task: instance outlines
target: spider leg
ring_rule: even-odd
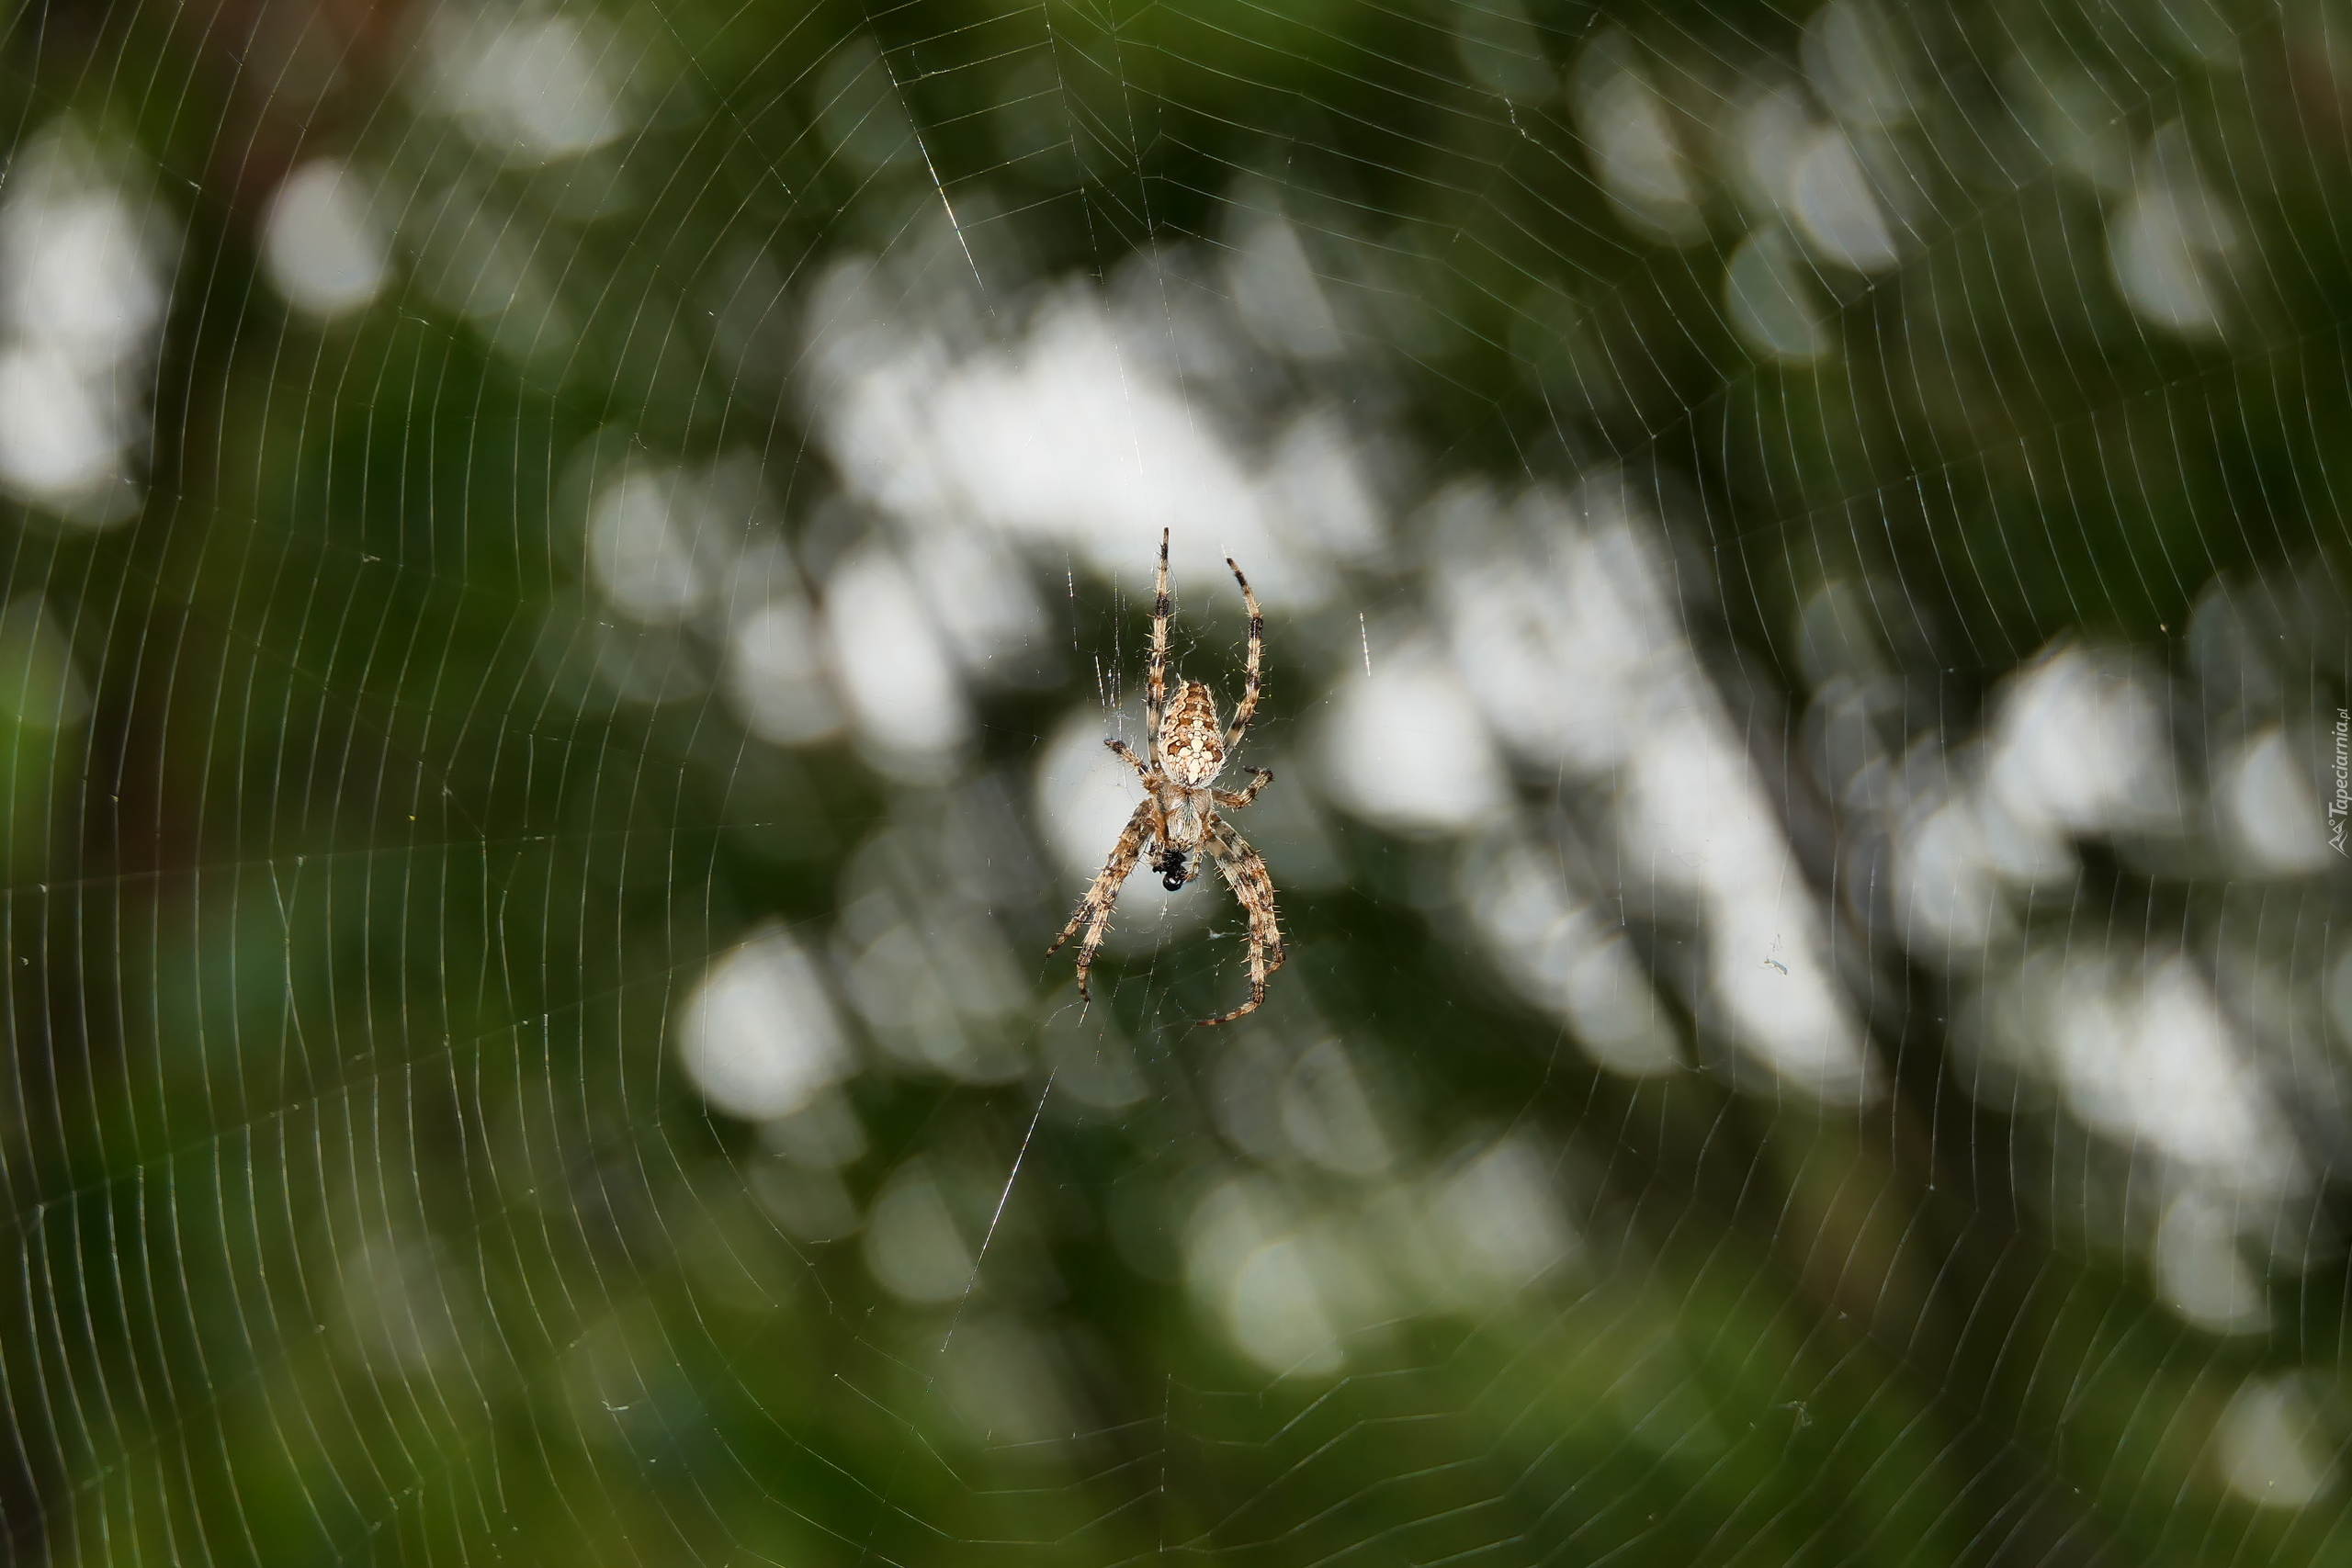
[[[1274,775],[1271,770],[1246,768],[1242,771],[1255,775],[1246,790],[1238,792],[1221,790],[1212,791],[1217,807],[1231,811],[1248,806],[1273,779]]]
[[[1160,764],[1159,736],[1166,703],[1166,666],[1171,604],[1169,587],[1169,557],[1170,531],[1164,527],[1158,560],[1148,681],[1146,722],[1148,755],[1155,767]]]
[[[1102,942],[1118,889],[1134,868],[1157,822],[1157,802],[1148,797],[1138,806],[1069,921],[1046,952],[1047,956],[1057,951],[1083,923],[1087,928],[1078,953],[1076,969],[1080,998],[1089,999],[1088,973],[1093,957]]]
[[[1226,737],[1226,749],[1229,752],[1238,748],[1254,715],[1261,689],[1261,671],[1262,635],[1262,616],[1258,604],[1245,576],[1230,557],[1226,560],[1242,592],[1249,615],[1249,631],[1246,660],[1246,683],[1245,692]]]
[[[1264,1001],[1267,977],[1281,967],[1285,958],[1278,921],[1272,885],[1262,860],[1248,842],[1221,820],[1213,826],[1205,844],[1248,916],[1251,997],[1244,1005],[1218,1018],[1198,1021],[1199,1026],[1213,1026],[1231,1021],[1256,1010]]]
[[[1115,739],[1105,739],[1105,746],[1133,767],[1148,790],[1151,788],[1153,782],[1153,773],[1144,761],[1137,757],[1125,742]]]

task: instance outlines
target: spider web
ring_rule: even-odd
[[[1550,6],[1530,0],[774,6],[224,3],[25,8],[9,24],[0,198],[0,478],[13,547],[0,624],[10,1023],[0,1152],[16,1269],[0,1311],[0,1522],[17,1562],[2229,1563],[2332,1561],[2345,1513],[2344,1259],[2332,1163],[2352,1132],[2352,972],[2331,931],[2346,885],[2346,235],[2352,35],[2320,4]],[[1148,620],[1159,531],[1173,534],[1176,668],[1235,700],[1244,628],[1229,555],[1265,601],[1269,696],[1238,761],[1279,777],[1237,821],[1279,887],[1290,957],[1258,1014],[1200,1031],[1247,994],[1244,923],[1222,886],[1128,886],[1088,1002],[1047,943],[1132,808]]]

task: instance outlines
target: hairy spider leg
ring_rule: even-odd
[[[1164,528],[1158,558],[1147,693],[1146,724],[1148,752],[1154,768],[1165,764],[1159,749],[1159,733],[1166,704],[1166,671],[1170,619],[1172,612],[1169,582],[1170,530]]]
[[[1261,858],[1230,826],[1220,821],[1214,824],[1205,844],[1248,916],[1251,997],[1243,1006],[1217,1018],[1197,1021],[1197,1026],[1215,1026],[1232,1021],[1256,1010],[1264,1000],[1268,977],[1283,964],[1284,956],[1271,879]]]
[[[1225,739],[1228,754],[1238,748],[1254,715],[1261,692],[1261,665],[1263,625],[1261,612],[1244,573],[1230,557],[1226,559],[1242,592],[1249,617],[1245,692]],[[1252,784],[1250,794],[1260,786]]]
[[[1114,738],[1105,739],[1105,746],[1134,768],[1148,790],[1153,786],[1154,779],[1151,770],[1125,742]]]
[[[1261,791],[1274,780],[1273,771],[1255,768],[1245,768],[1241,770],[1255,776],[1244,791],[1237,792],[1219,789],[1212,792],[1216,806],[1226,810],[1236,810],[1250,805]]]
[[[1152,835],[1157,818],[1157,802],[1148,796],[1136,809],[1072,918],[1047,950],[1047,956],[1057,951],[1083,923],[1088,927],[1077,957],[1077,978],[1081,999],[1090,999],[1088,975],[1091,961],[1102,942],[1119,888],[1134,868],[1148,838]]]

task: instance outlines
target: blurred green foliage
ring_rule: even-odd
[[[2238,1379],[2289,1370],[2340,1434],[2341,1261],[2282,1284],[2269,1335],[2215,1339],[2165,1313],[2129,1258],[2074,1238],[2043,1115],[1972,1104],[1948,1077],[1949,991],[1888,942],[1860,963],[1894,1092],[1863,1111],[1818,1111],[1694,1073],[1636,1085],[1595,1071],[1559,1026],[1513,1000],[1446,910],[1438,852],[1338,818],[1339,886],[1291,897],[1288,987],[1386,1070],[1392,1124],[1434,1160],[1472,1128],[1534,1128],[1561,1151],[1587,1252],[1561,1279],[1487,1311],[1419,1314],[1363,1336],[1342,1378],[1270,1378],[1187,1292],[1181,1232],[1218,1155],[1209,1043],[1185,1024],[1237,984],[1194,943],[1129,960],[1094,1024],[1133,1041],[1148,1092],[1116,1111],[1057,1102],[1042,1072],[988,1086],[876,1069],[850,1086],[871,1147],[842,1177],[861,1206],[919,1157],[982,1266],[967,1299],[907,1306],[878,1287],[855,1241],[794,1241],[756,1200],[759,1134],[707,1110],[665,1044],[707,961],[766,921],[822,952],[852,853],[885,829],[933,832],[939,795],[882,778],[845,741],[791,750],[751,739],[714,696],[649,705],[596,696],[557,652],[595,634],[566,465],[593,438],[678,459],[749,447],[801,548],[835,485],[796,392],[801,302],[831,259],[933,245],[944,209],[999,322],[1060,277],[1111,278],[1139,248],[1225,244],[1238,191],[1295,221],[1348,333],[1348,358],[1288,375],[1395,429],[1396,569],[1350,590],[1375,611],[1418,581],[1417,496],[1458,472],[1559,482],[1612,457],[1687,502],[1667,520],[1694,631],[1761,757],[1793,749],[1802,605],[1835,577],[1899,585],[1894,649],[1913,720],[1966,729],[2002,677],[2062,633],[2140,641],[2170,660],[2199,591],[2222,573],[2344,556],[2345,22],[2318,6],[2217,10],[2226,61],[2198,55],[2163,6],[1905,7],[1921,109],[1893,147],[1917,182],[1895,272],[1824,272],[1838,346],[1816,365],[1774,365],[1744,343],[1721,303],[1742,201],[1705,133],[1749,86],[1793,78],[1804,19],[1770,7],[1069,2],[1012,9],[925,1],[891,8],[677,5],[611,12],[640,123],[615,143],[543,168],[502,168],[402,85],[418,12],[67,6],[16,13],[5,80],[18,138],[63,112],[137,146],[186,232],[158,372],[146,511],[108,533],[14,509],[8,595],[42,594],[91,687],[86,723],[0,718],[12,1013],[1,1159],[17,1261],[0,1320],[9,1553],[16,1562],[2325,1562],[2341,1546],[2335,1493],[2301,1511],[2256,1509],[2216,1480],[2211,1431]],[[318,151],[365,160],[413,205],[463,189],[551,275],[561,333],[455,309],[416,253],[384,301],[325,328],[289,313],[260,278],[257,223],[278,173]],[[2020,49],[2079,65],[2135,146],[2177,118],[2244,215],[2226,338],[2151,333],[2108,281],[2103,193],[2054,169],[2000,73]],[[1555,85],[1604,26],[1634,38],[1690,138],[1711,233],[1683,250],[1641,239],[1610,208],[1556,85],[1521,102],[1485,77]],[[972,776],[1022,783],[1100,649],[1136,659],[1139,606],[1074,578],[1063,685],[987,695]],[[2098,942],[2222,920],[2209,887],[2098,865],[2048,913]],[[1065,972],[1031,962],[1059,920],[1059,886],[996,914],[1049,1017]],[[974,1425],[1046,1363],[1077,1431]],[[1298,725],[1314,677],[1276,620],[1272,734]],[[2266,896],[2244,920],[2325,921],[2342,879]],[[2317,642],[2286,709],[2332,709],[2344,649]],[[289,35],[329,50],[336,79],[316,97],[284,90]],[[1526,782],[1525,801],[1572,815],[1571,792]]]

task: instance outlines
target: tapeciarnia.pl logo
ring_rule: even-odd
[[[2340,854],[2352,858],[2352,851],[2346,847],[2347,820],[2352,820],[2352,712],[2340,707],[2334,728],[2333,770],[2334,773],[2334,796],[2327,809],[2329,844]]]

